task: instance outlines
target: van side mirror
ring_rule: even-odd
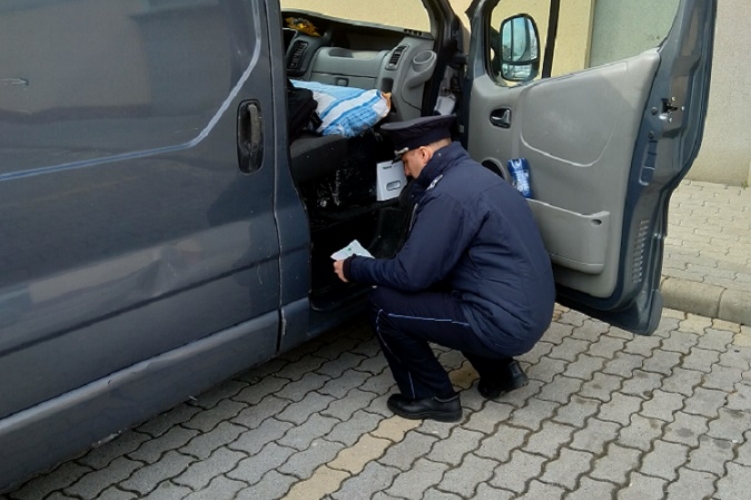
[[[521,14],[506,19],[501,23],[500,38],[500,72],[503,79],[508,81],[523,82],[532,80],[538,75],[540,63],[540,43],[538,31],[534,20],[526,14]]]

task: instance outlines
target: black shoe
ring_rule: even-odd
[[[497,378],[489,380],[485,378],[481,378],[478,384],[478,391],[484,398],[493,399],[499,397],[500,395],[525,386],[528,382],[528,378],[517,361],[513,359],[509,364]]]
[[[434,397],[414,400],[409,399],[400,394],[395,394],[390,397],[387,402],[387,406],[396,414],[404,418],[413,420],[428,419],[444,422],[456,422],[460,420],[462,416],[462,410],[458,394],[446,399]]]

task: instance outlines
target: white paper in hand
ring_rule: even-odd
[[[343,260],[351,256],[355,255],[372,258],[374,257],[360,244],[358,240],[354,240],[348,244],[348,245],[336,252],[331,255],[332,260]]]

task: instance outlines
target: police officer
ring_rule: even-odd
[[[527,384],[527,378],[513,357],[529,351],[551,323],[555,294],[551,264],[529,207],[523,196],[501,178],[471,159],[461,145],[451,141],[450,130],[453,116],[433,116],[384,125],[381,130],[392,138],[397,156],[401,157],[407,175],[413,178],[412,195],[415,206],[409,235],[402,249],[392,259],[373,259],[355,256],[334,263],[334,270],[342,280],[377,285],[371,296],[373,326],[401,393],[390,396],[387,405],[393,412],[405,418],[458,422],[462,413],[460,402],[447,374],[434,355],[429,342],[460,350],[480,375],[478,389],[483,396],[492,398]]]

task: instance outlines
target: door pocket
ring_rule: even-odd
[[[529,203],[538,225],[546,247],[554,264],[567,268],[589,274],[600,274],[604,270],[608,244],[608,237],[610,230],[610,213],[605,211],[587,215],[578,213],[564,209],[536,200],[530,199]]]

